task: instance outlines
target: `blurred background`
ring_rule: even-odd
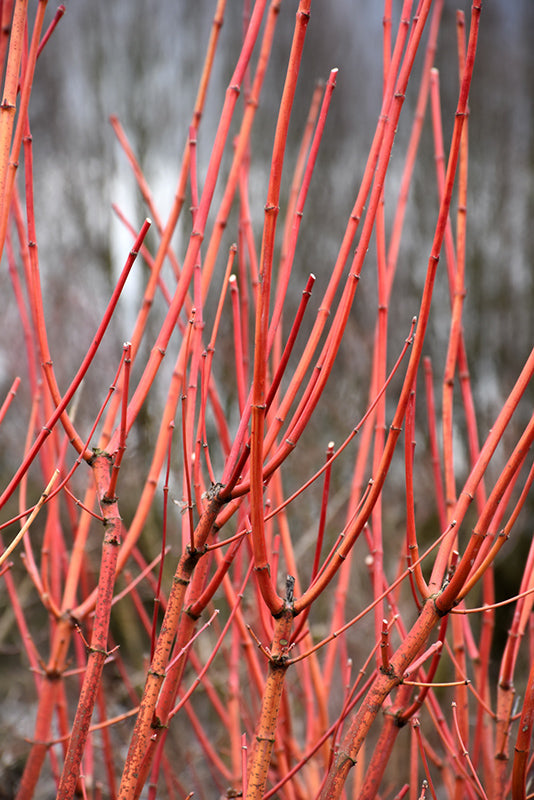
[[[67,380],[79,363],[132,240],[110,207],[115,202],[137,229],[147,212],[108,119],[117,114],[140,162],[164,221],[171,204],[215,6],[213,0],[177,3],[172,0],[130,0],[111,4],[97,0],[89,4],[68,2],[66,13],[40,60],[30,108],[35,168],[35,198],[41,268],[47,284],[46,300],[52,352],[58,372]],[[484,4],[478,53],[471,95],[468,224],[467,295],[464,324],[473,385],[482,423],[488,427],[530,349],[533,339],[533,189],[534,9],[528,0]],[[296,304],[309,271],[318,277],[312,304],[319,301],[359,186],[380,106],[382,45],[382,5],[355,0],[313,4],[285,165],[285,200],[314,84],[337,65],[340,72],[303,221],[291,289]],[[390,353],[398,353],[417,307],[438,209],[431,128],[427,118],[409,201],[392,306]],[[258,251],[277,107],[281,94],[297,2],[282,2],[273,52],[253,132],[251,172],[251,210]],[[199,179],[202,183],[226,89],[242,36],[242,2],[229,0],[198,141]],[[366,401],[353,378],[354,370],[367,374],[376,306],[374,267],[371,256],[362,278],[350,324],[354,334],[339,357],[341,393]],[[457,7],[464,10],[469,21],[470,3],[446,0],[436,60],[440,73],[445,142],[449,143],[458,91],[455,18]],[[412,79],[402,114],[386,191],[386,212],[392,220],[419,81]],[[448,332],[448,303],[439,303],[447,289],[444,268],[438,280],[427,353],[433,356],[436,375],[441,375]],[[135,269],[108,344],[114,352],[129,335],[144,274]],[[16,369],[16,349],[0,353],[0,389],[6,389]],[[190,215],[184,213],[172,243],[181,259],[190,229]],[[329,425],[344,424],[345,409],[329,408]],[[236,237],[235,225],[229,224],[221,254]],[[14,306],[5,321],[20,338]],[[3,292],[11,292],[5,270],[0,285]],[[222,387],[232,405],[234,386]],[[394,29],[402,3],[394,2]],[[220,186],[230,160],[224,159]],[[414,69],[421,68],[422,49]]]
[[[103,0],[86,3],[66,2],[67,12],[40,60],[30,111],[35,155],[38,232],[42,270],[57,281],[56,292],[65,290],[65,276],[74,274],[72,309],[90,315],[124,261],[131,240],[110,209],[116,202],[137,227],[146,213],[108,121],[110,114],[118,115],[143,168],[164,220],[170,207],[215,6],[214,0],[175,3],[171,0],[119,0],[111,5]],[[485,379],[480,401],[490,403],[504,376],[512,378],[529,351],[532,339],[533,186],[534,8],[528,0],[483,3],[479,49],[471,93],[468,231],[468,300],[465,322],[475,382]],[[290,175],[315,81],[327,78],[330,68],[339,67],[338,81],[303,224],[297,264],[303,276],[313,269],[320,280],[332,264],[359,184],[380,105],[382,5],[352,0],[313,4],[293,120],[286,172]],[[408,321],[413,310],[409,301],[411,282],[417,294],[425,268],[437,205],[430,126],[426,125],[412,192],[399,263],[400,298]],[[281,94],[297,2],[282,2],[274,49],[254,130],[251,166],[254,220],[259,244],[277,104]],[[199,179],[204,175],[225,90],[234,67],[242,32],[242,2],[229,0],[198,143]],[[469,22],[470,3],[446,0],[436,62],[440,71],[445,142],[449,141],[457,93],[455,13],[461,7]],[[400,174],[418,83],[412,80],[401,118],[390,181]],[[174,240],[178,255],[188,229],[188,215]],[[435,338],[446,335],[436,320]],[[402,3],[394,2],[397,16]]]
[[[133,241],[111,208],[114,202],[138,229],[147,213],[125,157],[108,122],[111,113],[120,119],[149,183],[162,219],[168,218],[215,7],[215,0],[92,0],[87,4],[67,0],[65,15],[39,60],[30,108],[33,141],[37,232],[51,350],[61,387],[65,389],[83,357]],[[481,436],[485,436],[531,349],[534,337],[534,226],[534,6],[530,0],[496,0],[483,6],[478,54],[470,99],[467,291],[464,330]],[[382,79],[382,3],[350,0],[313,4],[291,128],[282,199],[282,212],[315,82],[338,66],[338,80],[302,225],[286,319],[291,319],[309,271],[318,276],[308,320],[318,307],[361,180],[380,107]],[[371,248],[332,382],[335,388],[316,413],[301,448],[307,447],[303,473],[295,469],[295,486],[307,477],[310,463],[321,464],[327,442],[343,440],[365,411],[377,301],[373,252]],[[390,315],[389,367],[398,355],[418,307],[438,208],[431,126],[427,118],[410,195]],[[252,220],[259,249],[277,107],[281,96],[297,2],[283,0],[271,59],[253,132],[250,191]],[[224,97],[242,39],[242,2],[229,0],[198,140],[199,180],[203,182]],[[123,342],[129,338],[146,272],[136,266],[93,371],[87,378],[79,422],[89,424],[112,377]],[[445,1],[436,65],[440,71],[445,142],[448,147],[457,99],[456,9],[464,10],[469,25],[470,3]],[[6,268],[0,274],[4,329],[9,346],[0,351],[0,394],[3,398],[20,366],[22,334]],[[160,421],[157,396],[148,402],[128,450],[129,467],[122,486],[125,523],[128,519],[128,491],[136,493],[146,469],[142,456]],[[425,354],[432,357],[439,394],[449,330],[448,289],[443,260]],[[402,113],[386,190],[386,212],[389,222],[396,201],[418,88],[418,79],[412,80]],[[216,361],[220,392],[228,416],[237,425],[235,386],[231,356],[231,327],[221,331],[221,354],[227,341],[230,356]],[[20,418],[3,435],[4,454],[0,462],[2,484],[19,461],[28,419]],[[331,527],[342,526],[347,479],[353,464],[349,457],[333,476]],[[429,496],[420,500],[421,528],[435,523],[431,483],[424,468],[419,477]],[[319,499],[308,498],[297,507],[301,528],[315,530]],[[190,230],[190,215],[184,212],[172,243],[181,260]],[[466,456],[461,417],[458,422],[459,477],[466,472]],[[139,356],[143,363],[160,323],[156,308],[146,351]],[[236,238],[236,224],[229,224],[221,255]],[[532,505],[521,536],[527,545],[532,526]],[[426,448],[423,407],[417,447]],[[223,161],[220,185],[224,185],[230,154]],[[402,3],[394,1],[394,30]],[[0,624],[0,646],[10,649]],[[226,257],[221,256],[217,267],[221,277]],[[414,68],[420,74],[423,47]],[[499,581],[513,580],[503,568]],[[243,95],[235,119],[243,112]],[[155,251],[155,234],[147,242]],[[174,477],[179,495],[180,475]],[[392,526],[398,521],[390,510]]]
[[[88,3],[67,2],[66,13],[40,60],[30,108],[34,151],[37,230],[52,353],[57,371],[67,385],[87,347],[133,239],[110,208],[115,202],[137,230],[148,212],[108,120],[112,113],[120,120],[146,176],[163,221],[168,217],[215,8],[215,1],[131,0],[110,4],[103,0]],[[534,226],[530,223],[534,208],[534,8],[530,0],[502,1],[483,4],[478,52],[470,99],[465,338],[481,437],[485,436],[530,351],[534,338]],[[300,141],[315,84],[338,66],[337,84],[302,224],[285,320],[288,325],[310,271],[318,276],[301,341],[318,308],[361,180],[380,107],[382,79],[382,4],[348,0],[313,4],[284,168],[279,232]],[[328,440],[341,441],[360,418],[366,405],[377,302],[374,253],[371,245],[329,394],[317,410],[302,445],[314,463],[321,463]],[[389,366],[397,356],[418,307],[438,209],[431,124],[427,113],[406,215],[390,312]],[[282,2],[273,51],[253,131],[250,188],[252,223],[259,252],[276,113],[282,91],[297,2]],[[198,138],[198,178],[202,186],[223,101],[243,35],[243,2],[229,0]],[[108,385],[122,342],[129,338],[146,272],[144,265],[135,268],[101,353],[87,380],[79,412],[89,423],[100,401],[102,380]],[[449,143],[458,95],[456,10],[463,9],[469,27],[470,3],[445,0],[436,60],[440,75],[445,148]],[[424,51],[421,47],[402,113],[386,186],[386,218],[391,223],[412,122]],[[442,257],[425,351],[432,359],[439,400],[450,320],[445,261]],[[223,324],[215,368],[223,404],[230,420],[237,421],[231,326]],[[128,458],[141,464],[160,412],[156,392],[148,401],[129,445]],[[17,369],[18,347],[0,354],[0,388],[6,389]],[[181,261],[190,231],[189,196],[172,244]],[[229,245],[238,238],[235,213],[224,234],[214,286],[221,280]],[[462,414],[458,415],[456,448],[460,479],[468,468]],[[332,478],[342,507],[352,463],[350,456]],[[421,525],[427,516],[434,523],[432,486],[418,501]],[[209,235],[232,154],[226,153],[208,227]],[[156,306],[139,362],[144,363],[161,318]],[[315,501],[306,498],[299,511],[314,525],[317,511]],[[418,452],[426,446],[426,413],[421,400]],[[18,338],[22,335],[12,306],[6,321]],[[173,359],[168,357],[161,379],[164,395]],[[133,491],[144,469],[129,468]],[[397,28],[401,2],[393,2],[393,31]],[[242,92],[234,120],[239,123],[245,98]],[[207,319],[217,299],[216,292],[207,299]],[[303,479],[295,460],[295,486]],[[0,288],[10,293],[4,271]],[[428,481],[428,469],[421,470],[420,481]],[[155,233],[148,240],[155,252]]]

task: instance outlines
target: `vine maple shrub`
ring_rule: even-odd
[[[173,205],[165,221],[119,118],[110,120],[148,212],[145,221],[134,226],[119,207],[114,209],[132,238],[131,250],[75,375],[61,374],[52,357],[60,346],[45,313],[48,270],[39,260],[30,100],[39,55],[61,21],[62,6],[43,35],[47,4],[13,0],[2,3],[4,91],[0,114],[0,242],[18,313],[17,330],[3,331],[5,349],[16,338],[25,354],[0,412],[5,443],[13,420],[24,421],[27,436],[1,493],[3,552],[0,556],[3,600],[15,617],[21,662],[28,671],[34,729],[26,747],[17,800],[43,797],[52,781],[57,798],[207,797],[285,798],[392,797],[526,798],[534,711],[533,669],[525,677],[524,658],[531,659],[534,550],[530,549],[508,600],[514,615],[495,670],[494,564],[498,555],[513,559],[513,538],[534,477],[529,451],[534,435],[534,418],[521,422],[534,366],[533,350],[481,442],[462,318],[469,311],[466,236],[469,92],[474,71],[482,3],[474,0],[468,25],[458,13],[458,96],[448,153],[444,150],[438,71],[433,68],[444,1],[405,2],[394,20],[391,0],[384,2],[382,99],[368,158],[335,260],[317,266],[324,287],[316,300],[315,274],[301,278],[294,266],[314,171],[318,171],[338,69],[312,95],[307,121],[294,112],[307,30],[314,23],[310,0],[299,2],[276,122],[261,231],[249,188],[255,157],[253,128],[280,15],[279,1],[245,3],[242,46],[234,62],[216,130],[202,131],[210,143],[207,170],[197,168],[198,137],[227,5],[218,1],[181,163],[167,165],[176,180]],[[439,200],[416,313],[399,331],[391,313],[402,272],[401,241],[409,221],[408,197],[426,115],[431,117],[436,173],[425,178]],[[355,395],[339,398],[337,360],[351,337],[360,277],[374,274],[377,307],[363,347],[371,347],[366,406],[353,421],[361,366],[342,382]],[[135,319],[111,357],[100,358],[104,336],[124,324],[117,316],[131,271],[143,277]],[[408,143],[399,190],[391,189],[392,150],[408,87],[418,81]],[[441,365],[427,351],[429,325],[437,303],[450,331]],[[128,447],[144,430],[148,402],[161,409],[145,453],[130,457]],[[342,405],[343,431],[316,431],[313,412]],[[190,233],[181,253],[173,242],[187,197],[191,207]],[[466,478],[455,455],[455,430],[465,430],[469,462]],[[93,406],[81,384],[98,369],[99,412],[82,413]],[[287,143],[290,121],[303,132],[298,156]],[[316,439],[324,435],[325,458],[314,464]],[[435,506],[422,525],[415,503]],[[333,484],[343,486],[336,512],[331,509]],[[448,283],[449,292],[434,298],[435,282]],[[302,500],[316,516],[311,535]],[[127,639],[140,643],[136,662]],[[31,581],[33,601],[21,590]]]

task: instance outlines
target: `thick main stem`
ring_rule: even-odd
[[[117,557],[121,539],[121,522],[116,499],[108,499],[110,459],[107,455],[97,455],[93,464],[99,497],[104,514],[105,535],[103,545],[94,623],[86,670],[58,791],[58,800],[69,800],[74,797],[89,728],[105,661],[108,655],[107,644],[113,595],[115,582]]]
[[[269,664],[269,670],[264,692],[261,713],[257,729],[256,736],[247,782],[246,800],[260,800],[264,796],[268,772],[274,743],[286,672],[289,664],[289,649],[291,629],[293,620],[293,611],[291,605],[287,603],[282,616],[276,620],[274,636]]]
[[[380,673],[354,718],[343,740],[320,796],[320,800],[334,800],[340,797],[347,777],[351,768],[355,765],[358,754],[368,734],[370,726],[383,706],[385,700],[394,688],[400,684],[405,670],[423,648],[439,617],[432,600],[428,600],[417,621],[409,634],[390,661],[390,669],[387,674]]]
[[[143,694],[122,777],[119,793],[120,800],[133,800],[137,795],[139,774],[148,748],[150,736],[160,723],[154,712],[166,674],[169,657],[184,604],[187,590],[195,567],[203,553],[206,542],[221,506],[217,486],[195,532],[196,551],[184,552],[174,575],[173,585],[152,660],[148,671]]]

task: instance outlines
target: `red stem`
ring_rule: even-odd
[[[0,509],[4,506],[15,490],[21,479],[26,473],[41,448],[73,397],[85,375],[99,347],[105,331],[108,326],[114,311],[138,252],[140,246],[146,235],[150,226],[150,221],[146,220],[123,269],[100,325],[76,375],[57,407],[42,429],[17,471],[0,497]],[[86,453],[85,458],[91,458],[92,454]]]
[[[259,31],[265,6],[267,0],[259,0],[255,5],[247,35],[235,69],[226,92],[225,101],[215,139],[195,222],[174,296],[162,326],[151,351],[147,364],[129,404],[127,430],[130,430],[149,392],[162,361],[181,312],[204,236],[205,227],[213,196],[231,122],[240,90],[240,85],[251,56]],[[117,432],[114,433],[109,446],[112,453],[116,446]]]
[[[111,457],[114,457],[112,468],[111,477],[106,495],[103,498],[104,502],[112,502],[115,498],[116,486],[122,460],[126,447],[126,417],[128,398],[128,393],[131,365],[131,343],[128,342],[123,345],[124,362],[124,378],[122,390],[122,410],[120,430],[120,437],[117,452]]]

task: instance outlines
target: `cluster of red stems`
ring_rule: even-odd
[[[3,0],[0,47],[5,82],[0,114],[0,241],[11,278],[26,347],[29,396],[27,439],[18,467],[1,495],[0,508],[16,496],[19,516],[3,521],[2,592],[13,610],[38,699],[34,727],[17,799],[38,798],[44,765],[57,783],[57,797],[155,798],[216,797],[312,799],[345,797],[526,798],[534,707],[534,662],[519,709],[514,707],[514,676],[534,600],[534,547],[529,551],[513,603],[515,611],[495,687],[489,684],[489,664],[495,613],[492,564],[513,531],[534,477],[526,459],[534,434],[534,417],[510,445],[512,417],[534,372],[532,352],[484,441],[479,443],[463,333],[468,145],[468,97],[475,59],[482,2],[473,2],[469,23],[458,13],[458,99],[448,156],[443,148],[438,74],[433,66],[443,0],[404,0],[399,22],[393,25],[391,0],[385,0],[383,34],[383,98],[368,158],[337,257],[328,270],[328,284],[304,342],[299,337],[314,281],[310,275],[294,320],[283,319],[306,199],[336,81],[336,69],[313,96],[292,181],[283,232],[279,232],[279,205],[288,131],[312,0],[300,0],[276,124],[259,254],[248,199],[251,133],[279,16],[279,0],[251,2],[238,57],[227,88],[203,186],[198,186],[196,141],[225,11],[226,0],[218,0],[169,220],[161,220],[147,182],[117,118],[111,124],[133,170],[158,237],[154,254],[144,243],[151,220],[143,222],[85,357],[66,391],[60,390],[47,335],[34,213],[29,102],[40,52],[62,17],[61,6],[45,34],[46,0],[40,0],[30,20],[27,0]],[[376,269],[378,297],[367,408],[340,446],[329,445],[325,460],[294,495],[284,495],[283,479],[318,403],[328,398],[329,378],[346,331],[362,270]],[[388,313],[408,195],[427,105],[432,115],[439,208],[417,317],[406,325],[393,360],[387,355]],[[146,261],[148,278],[139,297],[137,319],[109,375],[92,430],[79,432],[69,408],[96,354],[138,256]],[[148,469],[128,528],[121,519],[121,466],[127,443],[164,359],[176,359]],[[418,545],[414,483],[416,392],[420,379],[438,524],[430,547]],[[422,48],[424,59],[402,181],[389,232],[385,223],[385,181],[399,119],[416,54]],[[450,289],[450,327],[440,403],[435,402],[432,364],[423,352],[441,253]],[[146,670],[142,692],[134,689],[126,660],[110,639],[110,621],[115,603],[125,594],[132,600],[146,639]],[[231,430],[213,373],[219,326],[225,314],[232,327],[239,424]],[[317,492],[320,509],[313,559],[298,565],[291,503],[304,492]],[[40,653],[14,577],[13,562],[20,555],[49,620],[49,653]],[[326,547],[329,480],[342,453],[354,462],[346,503],[346,522]],[[405,476],[405,531],[383,531],[384,482],[395,458]],[[198,742],[197,763],[203,763],[198,787],[186,757],[164,747],[178,712]],[[150,510],[162,508],[161,552],[147,564],[138,546]],[[460,489],[454,467],[453,424],[459,418],[467,431],[470,473]],[[351,591],[357,541],[366,557],[372,604],[353,610],[362,593]],[[171,243],[188,192],[193,206],[190,236],[180,260]],[[132,704],[119,718],[110,716],[111,687],[105,673],[119,675]],[[345,633],[369,617],[375,637],[351,657]],[[162,568],[170,538],[181,543],[172,581],[165,581]],[[386,772],[399,734],[407,754],[405,774]],[[222,237],[232,208],[237,209],[237,244],[221,254]],[[506,447],[493,487],[486,487],[488,466],[506,431]],[[0,411],[4,426],[17,413],[17,376]],[[169,483],[180,460],[181,514],[169,501]],[[218,209],[211,208],[223,156],[231,160]],[[158,292],[167,305],[162,319],[147,327]],[[27,497],[29,475],[44,487],[36,505]],[[156,328],[145,364],[137,364],[141,342]],[[398,566],[393,577],[386,575],[384,539]],[[199,693],[212,710],[208,721],[194,712]],[[99,536],[102,558],[96,567],[86,551]],[[85,496],[73,491],[73,472],[86,474]],[[152,619],[141,597],[143,583],[155,599]],[[321,639],[313,635],[314,611],[321,599]],[[484,600],[478,609],[465,605],[475,586]],[[217,296],[212,317],[204,312],[209,291]],[[215,622],[212,612],[218,597],[227,611]],[[125,591],[118,596],[117,576],[130,573]],[[162,265],[172,266],[173,286],[163,276]],[[459,384],[461,401],[453,408],[454,383]],[[228,135],[241,108],[236,139]],[[386,428],[386,399],[395,412]],[[127,751],[116,742],[129,730]],[[213,454],[225,468],[215,475]],[[452,220],[453,187],[458,207]]]

